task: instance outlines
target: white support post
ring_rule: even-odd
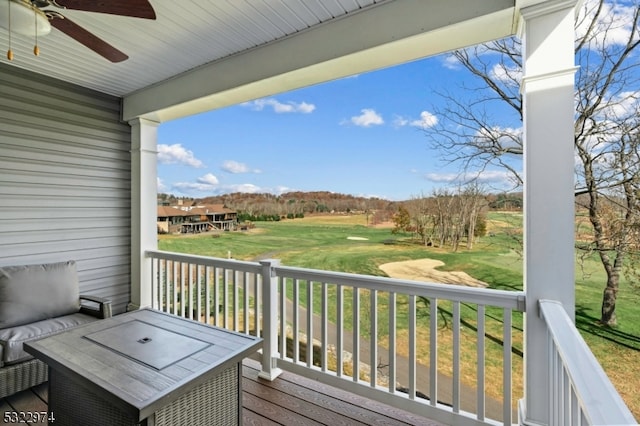
[[[157,250],[157,128],[159,123],[152,121],[138,118],[130,121],[132,132],[131,157],[131,293],[130,302],[127,309],[132,310],[152,306],[152,292],[151,261],[145,257],[146,250]]]
[[[557,0],[522,9],[524,75],[522,81],[522,89],[524,107],[524,286],[526,293],[525,336],[525,395],[520,407],[520,423],[528,425],[549,425],[549,401],[548,386],[549,363],[546,326],[538,314],[538,300],[543,299],[560,300],[572,320],[574,316],[574,262],[574,79],[576,69],[574,59],[574,29],[576,0]]]
[[[263,287],[262,320],[263,327],[262,334],[263,339],[262,358],[262,369],[259,373],[259,377],[272,381],[282,373],[281,369],[277,368],[277,360],[279,356],[278,349],[278,278],[275,274],[274,268],[280,264],[280,261],[276,259],[266,259],[259,262],[263,269],[261,274]],[[286,340],[286,335],[281,337]]]

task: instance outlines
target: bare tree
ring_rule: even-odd
[[[629,240],[638,222],[637,183],[640,176],[638,152],[638,140],[640,85],[640,62],[638,58],[640,40],[639,19],[640,5],[638,0],[620,1],[586,0],[576,22],[576,61],[579,66],[576,84],[575,146],[576,152],[576,195],[585,194],[588,201],[585,207],[593,230],[591,242],[584,247],[596,251],[607,275],[600,318],[601,324],[612,325],[616,323],[615,307],[622,269],[629,254],[635,245]],[[519,186],[523,180],[514,158],[523,154],[521,125],[507,124],[522,120],[522,99],[519,92],[522,65],[520,40],[510,38],[452,53],[458,62],[475,77],[476,87],[465,87],[470,98],[465,99],[445,93],[439,93],[447,102],[445,107],[436,113],[442,118],[438,126],[426,131],[433,145],[443,153],[445,160],[459,164],[465,176],[472,179],[491,166],[499,166],[509,171],[514,183]],[[612,202],[620,208],[617,221],[609,222]],[[493,116],[487,111],[497,111]]]
[[[453,251],[457,251],[461,242],[466,238],[468,250],[472,248],[476,225],[483,206],[486,202],[485,195],[477,184],[473,183],[459,188],[455,191],[448,189],[438,189],[433,191],[431,196],[427,197],[423,195],[414,197],[400,208],[394,219],[397,229],[412,229],[420,238],[422,243],[426,245],[437,245],[441,247],[450,246]]]

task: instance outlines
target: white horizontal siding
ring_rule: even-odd
[[[120,99],[80,88],[0,64],[0,265],[26,264],[61,261],[72,259],[78,263],[81,292],[111,298],[116,312],[124,311],[130,297],[130,126],[120,122]]]

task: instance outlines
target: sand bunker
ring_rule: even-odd
[[[347,236],[347,239],[352,240],[356,240],[361,241],[368,240],[368,238],[362,237],[349,236],[348,238]]]
[[[474,287],[486,287],[487,284],[470,276],[467,273],[459,271],[440,271],[435,268],[445,265],[440,260],[429,259],[424,259],[387,263],[379,266],[379,268],[392,278],[404,279],[440,283],[464,285]]]

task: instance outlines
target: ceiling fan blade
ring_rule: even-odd
[[[56,0],[55,3],[60,6],[72,10],[76,10],[94,12],[141,18],[156,20],[155,12],[148,0],[112,0],[106,1],[84,0]]]
[[[87,47],[107,59],[112,62],[120,62],[128,59],[128,56],[122,52],[67,18],[65,17],[56,17],[50,20],[51,25]]]

